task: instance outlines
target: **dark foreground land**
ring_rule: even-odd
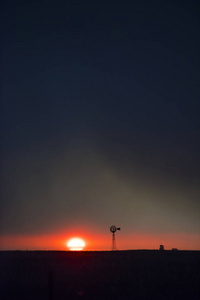
[[[35,251],[6,251],[0,252],[0,300],[21,300],[25,299],[30,300],[45,300],[102,299],[134,299],[138,300],[149,299],[159,299],[176,300],[180,299],[195,300],[200,299],[199,289],[200,277],[200,251],[161,251],[139,250],[136,251],[94,252]]]

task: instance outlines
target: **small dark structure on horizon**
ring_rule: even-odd
[[[112,225],[110,228],[110,230],[112,234],[112,244],[111,249],[112,251],[117,250],[116,241],[115,237],[115,233],[117,230],[121,230],[120,226],[118,229],[116,226]]]
[[[164,245],[160,245],[160,246],[159,250],[163,251],[164,249]]]

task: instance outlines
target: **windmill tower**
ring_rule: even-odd
[[[110,232],[112,233],[112,243],[111,250],[113,251],[117,250],[116,241],[115,237],[115,233],[118,229],[119,230],[121,229],[116,227],[117,226],[112,225],[110,228]]]

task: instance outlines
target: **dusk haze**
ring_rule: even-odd
[[[116,250],[134,250],[141,249],[158,250],[162,244],[165,250],[200,250],[200,92],[199,88],[200,70],[200,34],[198,1],[99,1],[22,1],[12,0],[1,3],[1,185],[0,220],[0,250],[77,250],[92,251],[111,250],[113,238],[109,228],[113,225],[122,229],[116,232]]]

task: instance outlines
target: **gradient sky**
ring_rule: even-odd
[[[3,1],[1,9],[2,30],[1,69],[1,192],[0,215],[0,249],[65,249],[65,243],[68,238],[76,236],[83,237],[87,243],[87,249],[110,249],[112,239],[108,228],[113,224],[122,228],[116,235],[119,249],[158,248],[161,243],[167,248],[200,249],[200,91],[199,87],[200,69],[200,29],[198,1],[150,1],[146,0],[134,1],[24,1]]]

